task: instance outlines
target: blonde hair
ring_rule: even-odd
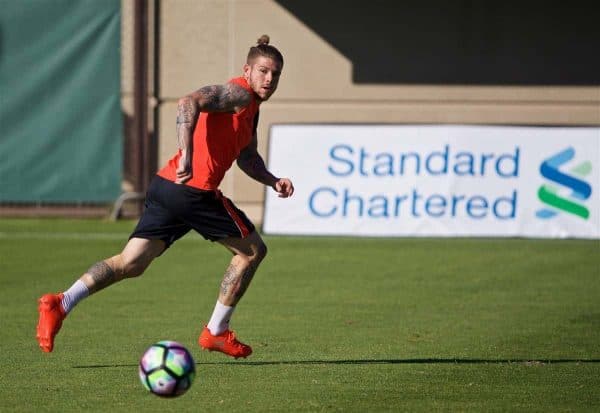
[[[270,58],[279,62],[283,66],[284,61],[282,55],[276,47],[269,45],[270,39],[269,35],[263,34],[257,41],[257,45],[251,47],[248,53],[247,60],[248,65],[251,61],[260,56]]]

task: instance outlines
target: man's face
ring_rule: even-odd
[[[248,64],[244,65],[244,76],[253,90],[259,97],[263,101],[267,101],[277,88],[282,68],[280,63],[268,57],[259,56]]]

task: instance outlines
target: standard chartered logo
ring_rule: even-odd
[[[335,184],[316,187],[308,197],[308,209],[313,216],[321,218],[418,219],[477,219],[515,220],[519,204],[517,188],[513,184],[519,177],[521,151],[519,145],[499,152],[467,150],[447,143],[436,149],[429,148],[423,151],[371,151],[367,145],[334,144],[329,150],[329,161],[326,170],[329,176],[335,179]],[[486,180],[502,182],[501,189],[489,191],[480,185],[477,190],[471,190],[470,186],[458,183]],[[445,186],[449,181],[454,184]]]
[[[558,169],[562,167],[566,168],[568,163],[575,157],[575,148],[569,147],[545,160],[540,167],[540,172],[542,176],[552,182],[541,185],[538,191],[538,199],[547,206],[540,209],[535,213],[538,218],[547,219],[554,217],[561,211],[587,220],[589,217],[589,210],[583,202],[590,197],[592,190],[591,186],[582,179],[591,173],[592,166],[590,161],[585,161],[577,164],[569,169],[567,173]],[[565,195],[565,187],[569,192]]]

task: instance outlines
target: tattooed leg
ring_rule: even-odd
[[[233,306],[236,305],[243,296],[247,289],[255,273],[259,263],[255,260],[249,260],[236,256],[232,260],[224,275],[220,288],[219,301],[225,305]]]
[[[117,272],[107,262],[114,262],[114,259],[107,260],[98,262],[91,266],[86,273],[82,276],[82,280],[87,286],[91,294],[107,287],[117,281]]]
[[[250,235],[245,238],[228,238],[218,241],[234,254],[229,266],[225,272],[219,293],[219,302],[227,306],[235,306],[245,293],[258,267],[267,254],[267,248],[260,236],[255,230]]]
[[[107,287],[125,278],[138,276],[142,274],[155,257],[157,257],[164,250],[165,246],[164,242],[159,240],[150,240],[138,238],[132,238],[128,242],[123,251],[119,254],[94,264],[80,279],[85,283],[91,294]]]

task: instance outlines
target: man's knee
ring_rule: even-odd
[[[250,253],[238,253],[234,255],[233,262],[239,267],[245,269],[251,267],[256,268],[260,263],[267,255],[267,248],[265,244],[261,242],[253,246]]]
[[[106,262],[113,270],[119,279],[135,277],[142,275],[147,267],[149,263],[146,262],[138,257],[133,258],[129,258],[123,254],[119,254],[106,260]]]
[[[112,258],[114,265],[120,269],[121,277],[124,278],[136,277],[142,275],[154,258],[160,255],[165,248],[164,242],[160,240],[152,240],[137,238],[131,238],[128,243],[120,254]]]
[[[256,254],[256,260],[259,262],[263,260],[266,256],[268,252],[268,249],[265,243],[263,242],[262,242],[258,244]]]
[[[263,260],[266,256],[268,251],[267,247],[265,243],[261,241],[254,246],[252,255],[248,257],[249,262],[249,266],[256,268]]]

